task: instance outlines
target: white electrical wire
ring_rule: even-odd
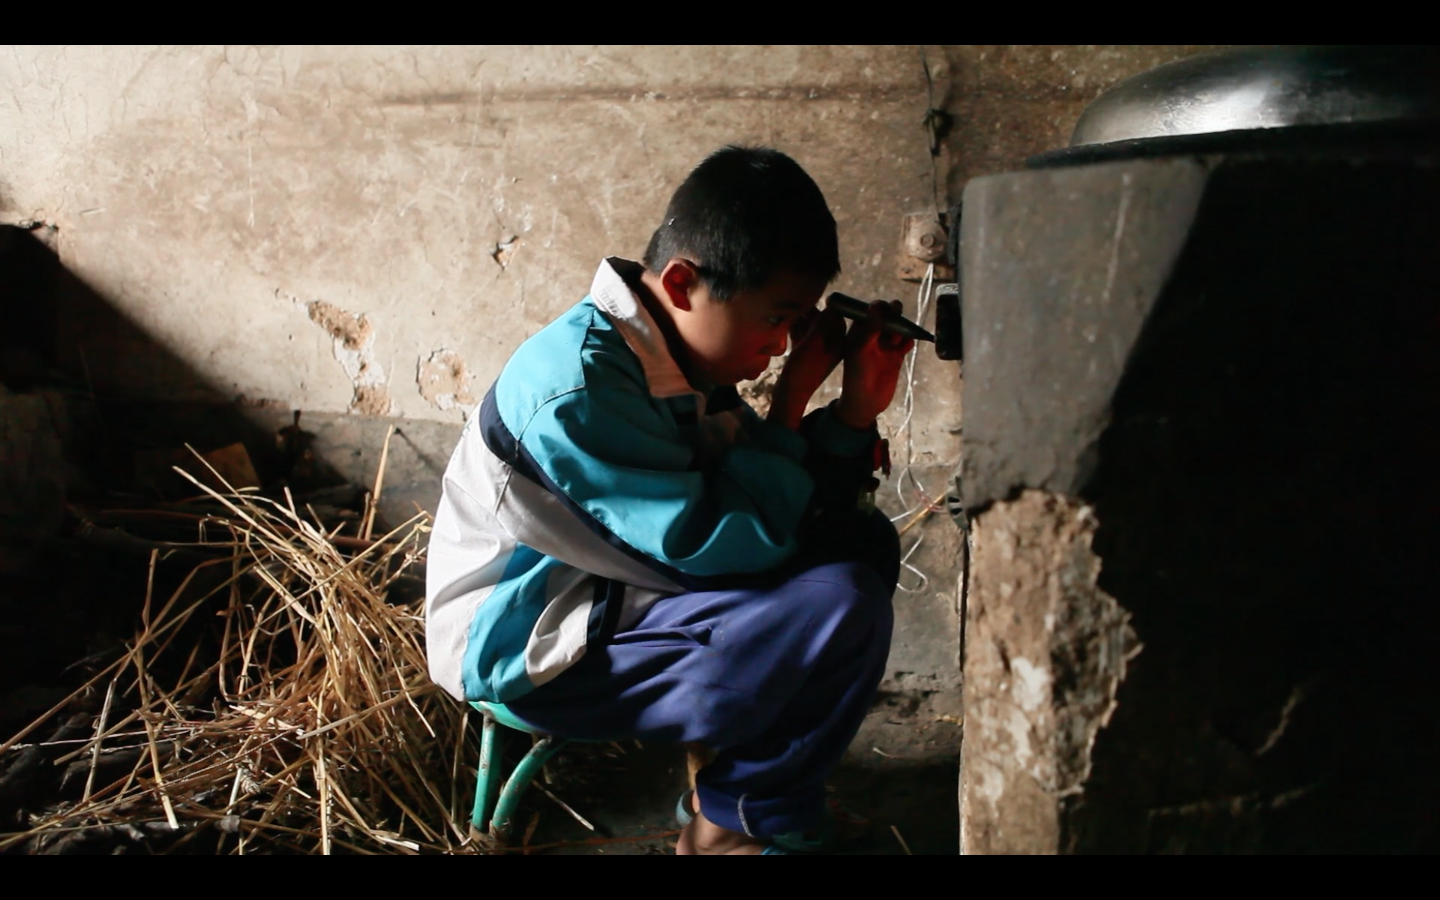
[[[913,588],[907,588],[897,582],[896,588],[907,593],[921,593],[928,587],[929,580],[927,575],[920,569],[912,565],[908,561],[923,541],[925,535],[921,534],[901,559],[901,566],[916,574],[920,579],[919,585]]]
[[[904,491],[906,483],[910,484],[920,501],[890,519],[892,523],[903,520],[908,524],[918,514],[935,506],[935,502],[915,477],[913,471],[913,435],[915,364],[919,348],[918,341],[906,358],[905,369],[906,385],[903,400],[904,416],[894,432],[904,431],[904,462],[896,479],[896,494],[902,506],[907,503]],[[933,295],[935,266],[931,262],[920,282],[917,297],[917,309],[914,321],[924,327]],[[903,555],[900,565],[920,578],[920,584],[912,589],[899,584],[896,588],[909,594],[923,592],[928,586],[929,580],[927,575],[908,561],[923,540],[922,534]]]
[[[900,514],[892,518],[892,522],[907,518],[919,510],[934,504],[913,475],[913,433],[915,364],[921,342],[917,342],[906,359],[905,368],[906,384],[903,400],[904,416],[894,432],[905,432],[905,461],[896,480],[897,497],[903,505],[907,502],[904,493],[905,483],[909,482],[921,500],[919,504],[908,507]],[[934,264],[931,263],[921,280],[917,298],[916,323],[923,326],[927,317],[934,286]]]

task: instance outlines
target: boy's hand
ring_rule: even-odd
[[[779,421],[792,429],[798,428],[809,400],[844,357],[846,345],[845,319],[837,311],[813,309],[795,321],[790,330],[792,348],[777,382],[768,419]]]
[[[887,316],[901,313],[900,301],[875,301],[870,304],[869,317],[851,327],[845,341],[843,387],[836,413],[845,425],[861,430],[868,429],[893,400],[904,358],[914,345],[913,339],[882,330],[882,324]]]

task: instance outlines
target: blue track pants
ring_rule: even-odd
[[[898,539],[890,522],[876,512],[841,546],[793,562],[771,587],[682,594],[658,601],[633,626],[616,634],[607,645],[589,647],[580,661],[551,682],[506,705],[517,715],[546,732],[581,739],[612,740],[624,738],[699,743],[717,754],[697,778],[697,791],[704,816],[722,827],[762,838],[816,827],[825,805],[824,778],[840,759],[859,728],[885,670],[892,630],[892,597],[899,569]]]

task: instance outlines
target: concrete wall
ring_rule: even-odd
[[[639,255],[674,186],[703,155],[727,141],[762,142],[785,147],[820,180],[843,228],[846,283],[857,294],[892,293],[898,286],[887,278],[900,212],[931,201],[933,172],[918,119],[925,107],[919,58],[912,48],[710,50],[525,48],[403,49],[205,48],[13,49],[0,65],[9,98],[3,130],[3,209],[7,220],[39,219],[59,226],[63,262],[179,355],[220,394],[275,400],[294,408],[459,420],[517,344],[583,295],[598,261],[607,254]],[[199,386],[149,382],[140,371],[125,386],[144,396],[193,396]]]
[[[1021,167],[1025,156],[1063,145],[1084,104],[1123,77],[1200,49],[1177,47],[470,47],[471,48],[9,47],[0,49],[0,225],[41,222],[62,263],[135,328],[120,327],[113,316],[67,315],[62,325],[86,376],[107,393],[157,401],[231,400],[238,396],[281,416],[293,408],[324,415],[327,429],[375,435],[384,431],[330,427],[352,413],[360,424],[385,416],[458,426],[517,345],[582,296],[605,254],[640,255],[672,189],[710,151],[729,141],[771,144],[793,155],[821,184],[839,223],[844,270],[836,287],[858,296],[901,297],[913,312],[916,287],[896,277],[903,214],[947,206],[971,176]],[[901,597],[896,683],[954,686],[956,552],[955,528],[940,515],[918,525],[905,536],[925,538],[912,560],[929,578],[928,588]],[[922,351],[916,367],[913,431],[916,483],[942,497],[960,456],[959,368]],[[434,447],[416,449],[416,498],[437,491],[445,429],[431,429]],[[374,441],[335,453],[347,476],[373,472]],[[932,156],[925,111],[942,107],[955,122]],[[913,486],[880,498],[893,515],[916,504]],[[898,411],[881,422],[903,457]],[[399,480],[409,457],[390,457]]]
[[[1028,154],[1062,144],[1080,109],[1103,85],[1192,49],[925,47],[934,85],[929,97],[920,47],[581,48],[8,48],[0,60],[0,222],[44,221],[59,227],[61,261],[177,354],[219,395],[271,399],[295,408],[458,421],[516,344],[582,295],[604,254],[639,255],[674,186],[705,153],[726,142],[766,142],[792,154],[820,181],[841,225],[844,288],[859,295],[912,295],[894,276],[900,215],[940,204],[972,175],[1015,167]],[[955,112],[958,124],[934,161],[920,120],[932,100]],[[134,394],[171,398],[207,393],[200,385],[147,378],[144,370],[121,376]],[[944,419],[947,390],[935,390],[933,417]]]

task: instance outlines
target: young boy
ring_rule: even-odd
[[[889,307],[873,303],[869,319],[852,325],[815,305],[840,268],[835,222],[818,187],[794,161],[775,150],[728,147],[707,158],[677,190],[641,264],[611,257],[601,265],[587,297],[519,348],[468,423],[446,473],[428,556],[427,636],[432,678],[459,699],[504,702],[515,715],[550,733],[598,741],[631,738],[701,744],[716,754],[681,807],[680,853],[778,853],[822,827],[825,779],[857,731],[886,665],[899,560],[896,534],[887,519],[865,507],[882,452],[874,420],[891,402],[908,342],[880,328]],[[733,385],[759,375],[795,341],[764,419],[740,399]],[[814,391],[843,360],[843,395],[829,406],[801,418]]]

